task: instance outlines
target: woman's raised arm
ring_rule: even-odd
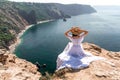
[[[85,33],[81,35],[81,37],[86,36],[88,33],[89,32],[85,30],[81,30],[80,28],[80,30],[82,34],[83,32]]]
[[[72,29],[71,29],[65,32],[65,34],[66,37],[70,37],[72,36],[68,35],[69,31],[70,33]]]

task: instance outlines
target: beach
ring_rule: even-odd
[[[24,33],[24,32],[30,28],[31,27],[35,25],[33,24],[31,25],[26,26],[24,30],[23,30],[17,35],[15,43],[11,44],[9,47],[10,51],[9,49],[9,53],[14,53],[15,48],[21,43],[21,39],[20,38]],[[47,22],[54,21],[52,20],[44,20],[42,21],[38,21],[37,24],[46,23]]]

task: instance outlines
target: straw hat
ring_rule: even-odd
[[[81,32],[79,27],[72,27],[71,32],[71,33],[75,35],[79,35]]]

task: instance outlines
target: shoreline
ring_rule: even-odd
[[[21,39],[20,38],[24,33],[24,32],[33,26],[35,25],[33,24],[26,26],[24,30],[23,30],[17,35],[15,43],[11,44],[9,47],[10,51],[9,49],[9,53],[14,53],[16,47],[21,43]],[[44,23],[49,22],[54,20],[44,20],[42,21],[38,21],[37,24],[38,24]]]

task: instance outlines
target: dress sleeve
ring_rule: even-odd
[[[81,36],[85,34],[83,31],[80,35]]]

